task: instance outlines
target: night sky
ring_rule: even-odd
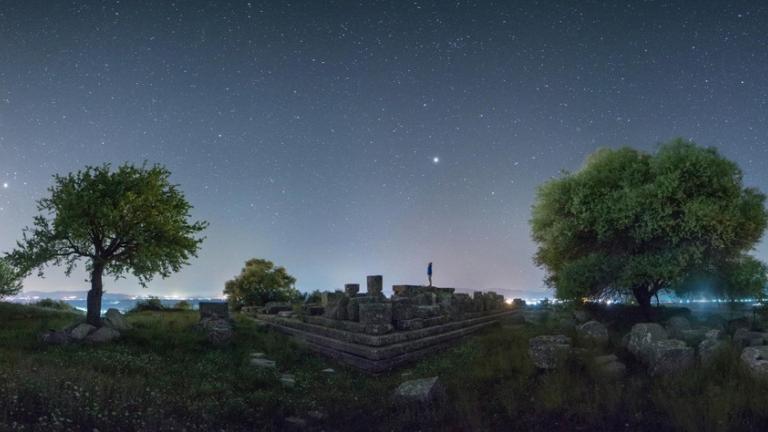
[[[144,291],[131,279],[105,282],[107,291],[137,294],[220,294],[225,281],[238,273],[245,259],[262,256],[286,267],[302,290],[340,289],[346,281],[364,284],[366,274],[384,274],[385,285],[424,282],[427,261],[434,261],[436,286],[544,292],[543,272],[535,267],[528,223],[536,186],[565,169],[576,170],[596,148],[628,145],[652,151],[659,142],[681,136],[718,149],[743,167],[746,184],[768,190],[768,3],[711,1],[681,2],[527,2],[367,1],[363,2],[83,1],[0,1],[0,251],[10,250],[35,213],[35,200],[43,196],[53,174],[70,172],[91,164],[149,161],[166,165],[195,208],[193,217],[211,222],[199,258],[168,280],[157,279]],[[26,290],[86,290],[85,274],[50,271],[45,279],[30,277],[24,282]],[[768,248],[763,242],[756,255],[768,260]]]

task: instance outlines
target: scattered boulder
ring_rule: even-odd
[[[412,380],[404,382],[395,390],[393,397],[396,403],[406,405],[415,403],[424,406],[433,406],[442,402],[445,398],[446,393],[444,388],[438,377],[434,377]]]
[[[739,317],[741,318],[732,319],[727,321],[726,326],[728,333],[733,334],[739,329],[749,330],[751,326],[749,319],[745,317]]]
[[[571,339],[564,335],[546,335],[532,338],[529,341],[529,355],[535,366],[541,369],[552,369],[556,368],[560,360],[571,352]]]
[[[253,366],[260,368],[269,369],[276,369],[276,363],[275,361],[264,358],[251,358],[250,364]]]
[[[626,374],[626,365],[618,360],[617,356],[613,354],[609,355],[598,356],[593,359],[598,373],[606,378],[615,379],[620,379]]]
[[[760,332],[750,331],[744,328],[738,328],[735,332],[733,336],[733,340],[736,345],[740,347],[768,345],[768,333]]]
[[[227,319],[212,317],[201,319],[199,326],[206,332],[208,340],[215,345],[225,345],[233,338],[233,330],[231,322]]]
[[[284,418],[284,431],[303,431],[307,430],[308,426],[308,422],[303,418],[294,416]]]
[[[50,345],[65,345],[71,342],[72,340],[69,333],[65,331],[61,331],[49,330],[40,335],[40,340],[44,343]]]
[[[725,332],[719,329],[711,329],[705,332],[705,339],[723,339],[725,335]]]
[[[296,381],[294,375],[290,374],[283,374],[280,378],[280,382],[285,386],[291,388],[295,386]]]
[[[69,335],[71,339],[77,341],[81,341],[85,339],[89,334],[98,329],[94,326],[86,323],[81,323],[76,326],[69,331]]]
[[[102,320],[103,325],[111,328],[118,331],[122,331],[129,330],[131,327],[125,319],[124,315],[118,310],[114,308],[110,308],[106,313],[104,318]]]
[[[691,325],[689,320],[682,316],[674,316],[667,321],[666,329],[669,337],[673,338],[682,339],[682,332],[691,329]]]
[[[678,331],[678,338],[684,341],[690,346],[695,347],[699,345],[706,337],[708,329],[704,328],[699,328],[695,329],[691,329],[683,330]]]
[[[589,316],[587,312],[583,310],[579,309],[573,311],[573,318],[579,323],[584,323],[588,321],[589,321]]]
[[[594,321],[589,321],[583,324],[578,327],[578,331],[581,336],[594,342],[598,344],[604,344],[608,342],[609,338],[608,330],[606,326],[599,322],[592,320]]]
[[[656,323],[638,323],[633,326],[629,334],[626,346],[630,352],[640,359],[647,362],[652,356],[651,347],[655,342],[668,339],[667,331],[660,325]]]
[[[98,344],[110,342],[120,337],[120,333],[115,329],[107,326],[103,326],[88,335],[84,340],[90,343]]]
[[[278,316],[281,317],[286,318],[290,318],[294,316],[295,315],[293,311],[280,311],[282,312],[278,312]]]
[[[727,346],[727,342],[725,340],[714,338],[706,338],[699,343],[698,350],[699,357],[702,364],[706,365],[710,364],[715,357],[718,352],[723,349]]]
[[[768,377],[768,346],[764,345],[763,346],[749,347],[743,349],[741,356],[741,360],[752,373],[754,375],[758,377]]]
[[[333,368],[327,368],[321,371],[321,372],[329,374],[332,374],[336,372]]]
[[[648,362],[649,368],[649,373],[654,376],[660,375],[664,375],[681,371],[694,365],[695,357],[693,348],[687,346],[684,341],[673,339],[664,339],[655,341],[650,345],[651,353],[651,357]]]
[[[558,328],[562,330],[568,330],[572,329],[576,327],[577,323],[573,318],[567,317],[565,317],[560,319],[558,324]]]

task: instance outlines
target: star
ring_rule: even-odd
[[[440,162],[440,158],[438,156],[434,156],[432,159],[433,164],[438,164]]]
[[[5,181],[2,185],[2,186],[4,189],[8,189],[9,188],[9,184],[6,182]]]

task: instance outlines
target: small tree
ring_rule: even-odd
[[[54,177],[54,184],[49,190],[50,196],[38,201],[39,215],[35,217],[33,227],[24,229],[23,239],[8,257],[13,264],[27,273],[37,268],[41,275],[46,265],[64,265],[69,276],[79,260],[85,259],[91,285],[87,298],[87,323],[97,326],[101,325],[100,315],[103,290],[102,278],[104,274],[120,278],[130,271],[144,287],[155,275],[166,277],[188,263],[189,258],[195,256],[203,239],[194,237],[206,228],[207,222],[189,222],[191,206],[177,186],[169,182],[170,171],[160,165],[136,167],[126,163],[113,171],[109,164],[87,168],[77,173]]]
[[[0,259],[0,298],[18,293],[22,289],[21,278],[17,271],[4,259]]]
[[[690,275],[699,272],[714,274],[738,271],[730,285],[731,292],[763,290],[758,281],[760,269],[744,256],[760,239],[768,222],[768,214],[764,206],[765,196],[757,190],[743,187],[741,171],[736,164],[722,157],[714,148],[702,148],[681,139],[660,146],[658,153],[650,154],[628,148],[596,151],[580,171],[563,175],[546,183],[539,189],[531,222],[533,238],[539,245],[534,261],[547,270],[547,283],[556,289],[558,297],[566,299],[617,297],[632,294],[647,314],[653,296],[665,289],[677,290]],[[752,272],[750,276],[742,277],[745,272]]]
[[[261,306],[271,301],[294,301],[300,298],[301,294],[294,287],[296,279],[287,273],[286,269],[282,267],[277,267],[270,261],[262,259],[251,259],[245,263],[245,267],[241,271],[241,273],[232,280],[226,282],[224,292],[232,306],[237,309],[247,306]]]

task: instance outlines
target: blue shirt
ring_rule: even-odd
[[[432,265],[431,262],[428,266],[427,270],[427,274],[430,275],[432,275]]]

